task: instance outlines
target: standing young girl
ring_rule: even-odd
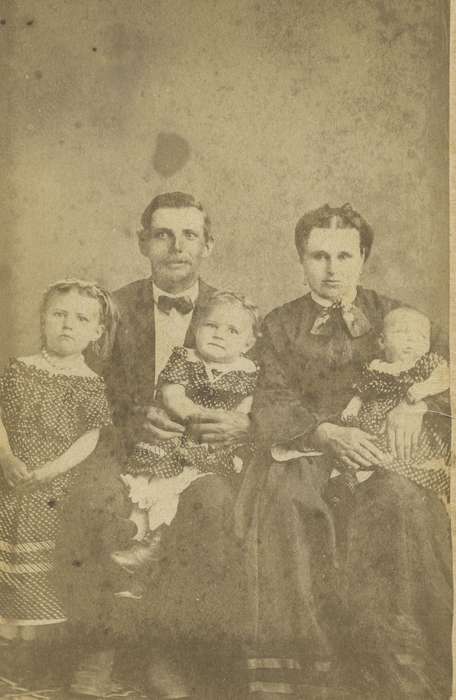
[[[103,380],[87,366],[83,353],[89,348],[103,356],[109,348],[115,323],[115,311],[109,296],[101,287],[88,282],[73,279],[57,282],[49,287],[44,295],[41,310],[42,351],[37,354],[11,361],[0,380],[0,635],[4,637],[34,638],[37,629],[65,621],[65,615],[52,584],[53,555],[59,523],[59,505],[76,476],[76,467],[92,453],[97,444],[101,427],[111,422]]]

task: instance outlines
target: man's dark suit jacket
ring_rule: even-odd
[[[104,373],[109,398],[113,408],[115,425],[126,428],[136,409],[153,404],[155,391],[155,327],[152,277],[135,281],[116,291],[113,295],[120,312],[120,319],[115,338],[111,359]],[[216,289],[199,280],[199,293],[185,340],[185,346],[193,347],[195,340],[194,330],[201,308]]]

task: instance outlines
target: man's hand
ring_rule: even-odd
[[[181,424],[173,421],[164,409],[154,406],[149,406],[144,409],[142,427],[148,434],[152,438],[159,441],[166,440],[180,436],[184,433],[185,427]]]
[[[375,444],[375,436],[365,432],[361,429],[349,427],[344,427],[329,423],[321,423],[313,435],[315,445],[323,450],[328,452],[341,461],[347,466],[356,469],[367,469],[387,463],[391,461],[390,456],[383,453]]]
[[[188,427],[189,432],[192,438],[196,441],[204,443],[216,444],[219,446],[225,446],[235,443],[247,441],[250,428],[250,419],[248,415],[234,411],[228,411],[221,409],[206,409],[202,414],[190,417]]]
[[[423,417],[427,409],[426,403],[422,401],[413,405],[402,402],[399,404],[388,413],[386,421],[386,433],[390,449],[394,457],[405,461],[409,460],[418,446],[419,439],[422,427]]]
[[[32,475],[28,470],[24,462],[13,455],[2,457],[1,462],[1,466],[4,477],[9,486],[13,488],[17,487],[20,484],[30,479]]]

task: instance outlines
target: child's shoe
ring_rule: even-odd
[[[131,584],[127,590],[123,590],[115,593],[114,596],[118,598],[127,598],[135,600],[141,600],[146,590],[145,585],[140,582],[136,581]]]
[[[151,554],[148,547],[142,544],[137,543],[127,550],[120,550],[111,554],[111,559],[129,573],[133,573],[142,566],[151,560]]]
[[[157,532],[141,541],[133,544],[132,547],[126,550],[119,550],[111,554],[111,559],[129,573],[133,573],[147,565],[158,562],[159,556],[161,537],[161,533]]]

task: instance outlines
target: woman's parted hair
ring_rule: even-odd
[[[218,306],[225,305],[235,306],[244,310],[250,315],[252,323],[252,329],[255,339],[261,338],[261,329],[262,321],[258,307],[249,300],[244,295],[229,291],[219,291],[213,293],[201,308],[201,314],[200,318],[203,319],[208,315],[209,311]]]
[[[295,229],[295,243],[299,256],[302,257],[306,244],[311,232],[315,228],[335,228],[335,230],[343,228],[354,228],[359,232],[360,240],[360,248],[367,261],[372,247],[374,235],[373,229],[361,215],[352,208],[351,204],[346,203],[340,207],[331,207],[327,204],[315,210],[308,212],[301,217],[297,223]]]
[[[40,308],[40,315],[42,334],[43,336],[43,329],[44,317],[46,310],[51,298],[58,294],[64,294],[73,290],[77,291],[80,295],[97,300],[100,308],[100,322],[104,329],[102,334],[99,340],[92,344],[92,350],[100,359],[105,360],[110,354],[113,344],[119,317],[119,313],[116,305],[110,293],[95,282],[83,280],[75,278],[69,278],[54,282],[46,289],[43,295]]]

